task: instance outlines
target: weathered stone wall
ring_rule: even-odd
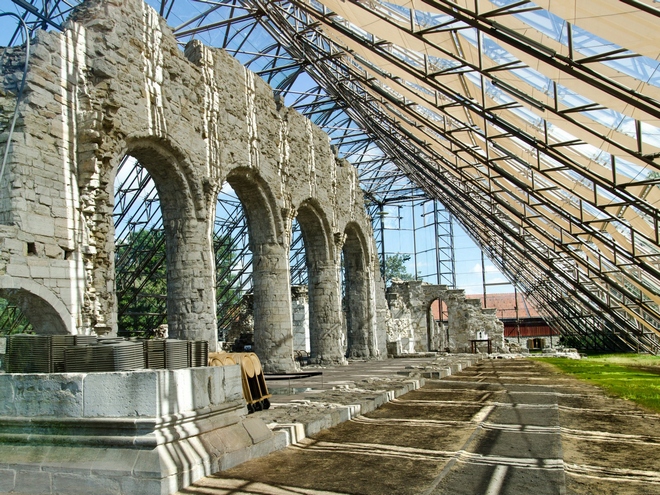
[[[504,324],[496,317],[496,309],[482,309],[480,299],[466,299],[464,290],[449,290],[445,297],[448,314],[448,323],[449,347],[452,351],[461,352],[469,352],[471,348],[470,340],[485,339],[491,340],[492,350],[496,352],[504,352]],[[479,351],[486,352],[487,342],[481,342],[477,344]]]
[[[3,493],[88,495],[102,493],[121,495],[160,495],[179,491],[198,479],[285,447],[283,435],[273,434],[261,419],[247,414],[239,365],[172,370],[146,370],[108,373],[0,374],[0,396],[7,399],[0,402],[0,458],[4,460],[0,473],[0,487]]]
[[[297,217],[305,238],[310,274],[310,323],[313,353],[323,362],[341,362],[346,354],[374,357],[385,354],[384,300],[371,229],[355,169],[333,155],[327,135],[309,121],[273,98],[272,88],[225,53],[192,41],[182,54],[164,21],[140,0],[94,0],[77,6],[63,33],[39,33],[33,47],[19,124],[10,144],[9,170],[0,188],[10,191],[10,207],[1,218],[17,230],[2,230],[3,250],[0,256],[0,286],[31,293],[37,283],[40,300],[55,301],[62,322],[57,331],[107,333],[116,330],[114,283],[112,206],[116,166],[126,154],[137,158],[153,178],[159,194],[167,245],[169,337],[208,338],[214,351],[216,336],[214,272],[211,237],[217,196],[224,182],[229,182],[243,204],[248,222],[254,270],[255,348],[266,369],[278,371],[294,368],[288,255],[292,220]],[[360,257],[357,269],[348,275],[352,284],[350,303],[360,318],[347,319],[349,328],[343,328],[339,278],[340,256],[346,240],[351,254]],[[16,80],[3,80],[5,94]]]
[[[469,352],[471,348],[470,340],[491,339],[492,351],[504,351],[503,338],[504,326],[497,318],[495,309],[481,309],[480,300],[466,299],[463,290],[449,290],[445,285],[434,285],[419,281],[394,281],[388,289],[386,295],[389,306],[391,319],[387,323],[387,338],[390,343],[397,342],[397,350],[404,352],[422,352],[432,350],[448,350],[452,352]],[[447,306],[448,316],[447,329],[435,322],[430,305],[436,300],[443,301]],[[479,352],[487,352],[487,342],[477,343]]]
[[[432,302],[443,297],[448,288],[444,285],[434,285],[419,281],[410,281],[404,282],[395,280],[387,290],[386,295],[390,310],[392,321],[388,323],[388,329],[392,329],[388,337],[390,341],[395,335],[395,329],[409,335],[405,336],[401,335],[402,348],[403,352],[422,352],[432,350],[441,350],[447,346],[442,345],[444,334],[443,330],[433,317],[431,307]]]

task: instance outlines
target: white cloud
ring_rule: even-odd
[[[485,267],[485,272],[488,273],[499,273],[499,271],[496,266],[495,266],[491,264],[487,264]],[[470,272],[470,273],[481,274],[482,270],[481,263],[476,263],[473,267]]]

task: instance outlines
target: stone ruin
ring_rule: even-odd
[[[182,52],[164,20],[140,0],[90,0],[75,8],[63,32],[38,32],[30,52],[25,88],[21,91],[26,48],[11,48],[2,60],[0,87],[0,151],[8,157],[0,183],[0,296],[21,308],[36,333],[115,335],[117,328],[114,262],[113,187],[118,164],[126,155],[137,159],[155,181],[162,213],[167,253],[167,332],[170,338],[208,339],[210,352],[217,348],[214,256],[212,242],[217,197],[224,183],[229,183],[245,207],[253,269],[254,348],[267,372],[289,372],[298,369],[294,357],[294,322],[310,335],[295,345],[308,347],[313,361],[322,364],[346,363],[346,357],[368,359],[385,357],[387,331],[409,351],[448,347],[460,351],[473,333],[486,327],[485,314],[446,290],[451,319],[469,329],[461,334],[427,329],[423,324],[432,296],[422,284],[409,283],[407,293],[389,294],[394,318],[390,320],[371,227],[354,167],[334,155],[327,134],[273,96],[273,89],[224,52],[191,40]],[[278,441],[259,419],[247,418],[238,366],[89,374],[0,374],[0,416],[0,455],[13,483],[6,491],[92,493],[110,484],[117,493],[168,493],[184,487],[200,477],[278,448]],[[293,308],[288,261],[293,219],[300,225],[305,244],[309,284]],[[342,298],[340,277],[343,259],[346,289]],[[11,118],[17,107],[16,128],[10,134]],[[293,309],[302,310],[302,318],[293,318]],[[411,300],[422,301],[421,311]]]
[[[392,355],[407,353],[435,351],[458,352],[472,352],[474,343],[474,351],[487,352],[489,340],[493,352],[505,352],[504,339],[504,327],[501,321],[497,318],[495,309],[482,309],[480,299],[466,299],[464,290],[452,290],[444,285],[434,285],[419,281],[396,281],[387,289],[386,296],[392,317],[387,322],[388,353]],[[446,305],[448,315],[446,325],[435,320],[432,310],[434,300]]]
[[[167,317],[170,338],[209,339],[211,352],[216,347],[215,269],[211,238],[218,194],[225,181],[235,190],[246,212],[253,263],[255,349],[267,371],[282,372],[295,370],[288,256],[293,218],[299,222],[305,243],[309,280],[309,317],[311,353],[319,363],[342,363],[346,357],[373,358],[385,355],[385,321],[387,310],[371,227],[355,168],[332,152],[327,134],[274,97],[272,88],[223,51],[210,48],[193,39],[182,52],[164,20],[140,0],[93,0],[76,7],[63,33],[39,32],[31,50],[26,85],[18,105],[19,119],[8,143],[8,120],[0,120],[1,145],[9,147],[7,166],[0,187],[0,295],[20,307],[37,333],[114,335],[117,327],[114,263],[113,188],[117,165],[127,154],[137,159],[152,176],[158,191],[167,245]],[[0,100],[5,116],[14,110],[21,79],[26,50],[13,47],[3,60]],[[346,277],[346,322],[343,315],[340,286],[340,261],[343,253]]]

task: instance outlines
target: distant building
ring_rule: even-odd
[[[517,304],[518,309],[516,313],[516,298],[514,293],[499,293],[497,294],[487,294],[485,306],[483,300],[483,294],[466,295],[466,299],[480,299],[483,307],[497,310],[497,315],[504,325],[504,338],[511,344],[518,344],[523,348],[538,350],[549,347],[554,347],[558,344],[560,335],[558,331],[550,327],[542,318],[534,306],[519,293]],[[446,308],[443,304],[443,318],[440,314],[440,306],[437,301],[433,305],[433,314],[437,321],[446,321]]]

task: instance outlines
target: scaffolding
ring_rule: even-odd
[[[484,253],[517,289],[533,301],[546,320],[565,336],[594,348],[635,350],[656,353],[660,350],[660,132],[660,73],[657,59],[660,34],[656,28],[660,11],[645,1],[570,1],[571,7],[562,10],[556,2],[505,0],[470,2],[423,0],[414,4],[398,1],[228,0],[220,3],[197,0],[150,0],[151,4],[169,23],[182,46],[193,38],[226,50],[271,85],[275,94],[327,132],[338,155],[356,166],[371,211],[382,212],[402,204],[437,203],[442,214],[426,212],[424,218],[434,218],[436,248],[413,249],[414,275],[428,279],[434,272],[418,268],[424,252],[436,253],[436,280],[454,281],[452,277],[451,221],[458,222]],[[30,29],[59,29],[76,2],[11,0]],[[374,215],[380,256],[387,255],[384,215]],[[21,43],[21,28],[17,27],[8,44]],[[293,261],[302,275],[302,257]]]

